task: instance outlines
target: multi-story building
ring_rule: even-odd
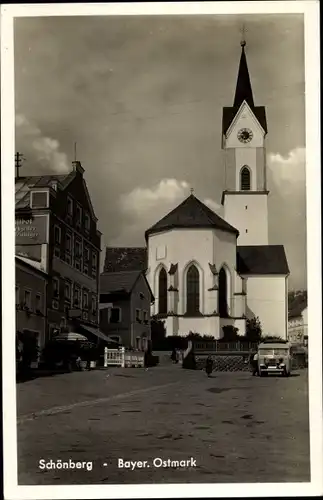
[[[46,339],[50,338],[53,332],[63,327],[74,331],[80,328],[87,328],[91,331],[98,329],[99,263],[101,234],[97,227],[97,221],[83,174],[84,170],[79,162],[75,161],[71,172],[64,175],[50,175],[23,177],[16,178],[15,186],[16,208],[16,254],[37,261],[40,269],[49,275],[46,299],[47,309],[46,313],[47,323]]]
[[[308,311],[307,302],[305,299],[303,302],[298,304],[293,307],[289,313],[288,326],[288,338],[291,343],[299,345],[307,344],[308,340]]]
[[[48,277],[46,273],[40,270],[39,266],[35,265],[33,261],[29,259],[21,257],[16,257],[15,261],[16,279],[15,295],[16,307],[16,331],[24,337],[28,335],[34,338],[40,350],[43,348],[45,343],[46,325],[46,298]]]
[[[123,345],[128,348],[134,348],[139,350],[146,351],[149,346],[149,342],[151,339],[151,322],[150,311],[154,298],[150,287],[143,271],[131,271],[109,272],[101,274],[100,287],[100,325],[101,331],[111,339]]]

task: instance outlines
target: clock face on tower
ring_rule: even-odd
[[[247,143],[251,141],[253,137],[253,133],[250,129],[246,128],[244,128],[239,130],[237,136],[240,142],[245,143]]]

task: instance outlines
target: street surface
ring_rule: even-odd
[[[78,372],[41,378],[17,385],[18,431],[18,480],[20,485],[139,483],[174,483],[288,482],[309,481],[309,435],[307,370],[300,370],[288,378],[273,376],[266,378],[253,377],[247,372],[218,372],[208,379],[203,371],[186,371],[178,365],[163,365],[147,370],[113,368],[88,372]],[[82,469],[41,469],[38,465],[59,460],[66,463],[71,459],[72,463],[85,462]],[[163,461],[180,461],[180,467],[161,467]]]

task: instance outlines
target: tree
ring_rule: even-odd
[[[155,317],[154,316],[151,320],[151,339],[152,349],[157,349],[164,344],[166,336],[166,330],[164,321],[159,320]]]
[[[226,325],[222,327],[223,332],[223,336],[221,340],[221,341],[228,342],[237,341],[241,340],[241,336],[238,335],[238,328],[235,327],[231,325]]]
[[[262,334],[262,329],[259,317],[254,317],[250,319],[247,319],[246,324],[246,332],[245,339],[249,341],[253,341],[256,342],[261,340]]]

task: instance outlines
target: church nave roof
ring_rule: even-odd
[[[202,229],[213,228],[239,235],[239,231],[224,220],[198,199],[192,194],[179,205],[154,225],[145,232],[146,241],[149,235],[173,229],[186,228],[198,228]]]

